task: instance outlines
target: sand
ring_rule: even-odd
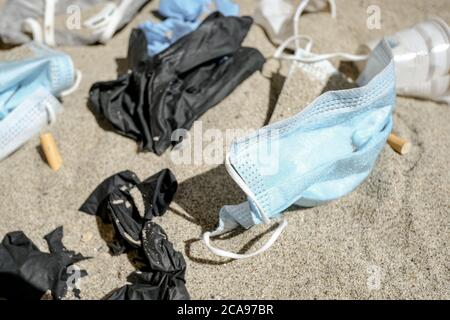
[[[386,145],[372,174],[357,190],[342,199],[316,208],[306,209],[292,208],[285,214],[289,225],[274,246],[264,254],[247,260],[233,261],[219,258],[210,253],[199,239],[201,233],[215,227],[220,206],[242,202],[245,197],[226,172],[222,164],[176,165],[167,151],[161,158],[151,153],[137,153],[137,143],[101,127],[86,105],[89,87],[96,81],[116,79],[118,69],[123,70],[129,34],[133,26],[150,18],[156,19],[151,12],[157,8],[157,1],[152,1],[129,26],[123,29],[105,46],[60,48],[72,56],[76,67],[83,71],[83,81],[77,92],[63,99],[64,112],[49,130],[57,141],[65,164],[59,172],[53,172],[42,159],[37,149],[39,141],[37,136],[0,164],[0,236],[14,230],[22,230],[42,248],[47,250],[42,237],[58,226],[64,226],[64,242],[67,247],[93,258],[78,264],[90,274],[81,280],[81,295],[83,299],[99,299],[115,288],[125,284],[127,275],[135,269],[126,255],[111,257],[103,237],[108,236],[108,230],[93,217],[77,211],[92,190],[105,178],[119,171],[128,169],[145,178],[166,167],[174,172],[180,184],[177,196],[166,215],[158,219],[177,249],[184,253],[187,263],[187,286],[193,299],[426,299],[450,299],[449,269],[450,181],[449,159],[450,151],[450,106],[400,96],[397,101],[394,131],[413,142],[413,149],[407,156],[400,156]],[[447,0],[358,1],[339,0],[337,20],[332,20],[327,13],[308,14],[301,18],[302,31],[315,39],[315,50],[355,52],[360,43],[409,26],[435,13],[450,22],[450,8]],[[269,78],[270,72],[256,73],[241,85],[228,97],[201,118],[203,129],[256,128],[298,112],[324,90],[324,84],[312,80],[299,71],[291,76],[281,91],[287,67],[279,75]],[[254,250],[268,237],[266,226],[258,226],[246,232],[214,242],[222,247],[237,251]],[[274,49],[259,26],[253,26],[244,45],[256,47],[268,58]],[[381,30],[366,29],[366,8],[374,2],[381,8]],[[252,14],[256,1],[241,0],[242,14]],[[20,54],[22,48],[14,51],[0,50],[0,61]]]

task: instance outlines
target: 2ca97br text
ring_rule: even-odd
[[[245,315],[249,314],[256,315],[273,315],[273,305],[253,304],[231,304],[229,305],[222,305],[221,308],[221,314],[224,315]]]

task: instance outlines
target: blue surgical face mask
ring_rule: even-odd
[[[0,161],[17,149],[29,139],[38,133],[45,126],[55,120],[57,114],[63,109],[56,97],[71,93],[78,86],[81,79],[81,73],[75,73],[72,61],[69,56],[39,45],[30,45],[37,56],[33,58],[20,61],[0,62]]]
[[[209,13],[213,11],[218,11],[225,15],[239,15],[239,5],[235,4],[232,0],[160,0],[159,13],[165,17],[170,18],[187,21],[195,21],[199,19],[201,15]]]
[[[75,72],[71,58],[67,55],[47,48],[42,46],[30,45],[31,49],[35,52],[36,57],[19,61],[5,62],[0,62],[0,121],[2,120],[23,101],[27,97],[34,93],[39,88],[45,88],[51,95],[58,96],[64,95],[64,91],[70,88],[74,84]]]
[[[395,79],[393,59],[389,46],[383,39],[369,58],[366,68],[357,81],[359,87],[347,90],[325,92],[301,112],[290,118],[268,126],[247,137],[237,140],[232,144],[226,166],[229,173],[248,196],[248,201],[240,205],[223,207],[220,212],[219,226],[213,233],[205,233],[204,240],[207,246],[216,254],[231,258],[244,258],[259,254],[271,246],[286,225],[286,221],[281,221],[268,243],[254,253],[240,255],[212,247],[210,243],[210,236],[220,235],[237,227],[249,228],[254,225],[263,222],[269,223],[271,219],[279,219],[284,210],[294,204],[306,207],[315,206],[341,197],[352,191],[365,180],[372,170],[392,128],[392,114],[395,104]]]
[[[152,56],[164,50],[181,37],[195,30],[200,24],[203,18],[208,14],[214,11],[218,11],[227,16],[238,16],[240,7],[231,0],[160,0],[159,13],[166,18],[162,23],[154,23],[148,21],[140,25],[146,36],[148,43],[148,54]]]
[[[57,114],[62,111],[62,106],[56,98],[46,90],[42,88],[38,88],[23,100],[4,120],[0,121],[0,160],[4,159],[34,136],[38,134],[42,128],[54,122]]]
[[[83,45],[108,42],[116,32],[128,24],[139,11],[149,0],[59,0],[5,0],[0,12],[0,40],[5,43],[15,45],[27,43],[33,41],[51,46]]]

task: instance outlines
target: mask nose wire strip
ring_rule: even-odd
[[[294,29],[293,36],[287,39],[279,46],[274,54],[274,58],[288,60],[293,60],[304,63],[313,63],[338,57],[346,61],[360,61],[368,59],[368,55],[357,55],[340,52],[321,54],[315,54],[311,53],[307,55],[299,54],[299,49],[301,49],[299,40],[304,39],[309,40],[307,47],[305,51],[309,53],[311,50],[313,42],[311,38],[307,36],[299,34],[299,21],[301,15],[309,3],[310,0],[303,0],[299,5],[294,16]],[[295,41],[296,51],[296,55],[285,55],[283,53],[287,47],[292,41]],[[335,0],[328,0],[330,5],[332,18],[336,18],[336,5]]]
[[[286,219],[281,220],[283,221],[278,221],[278,227],[274,230],[272,235],[266,243],[262,247],[255,251],[250,253],[244,254],[239,254],[224,250],[219,248],[213,247],[210,243],[211,232],[205,232],[203,235],[203,241],[210,251],[219,256],[227,258],[236,259],[243,259],[255,256],[260,254],[270,248],[276,241],[281,234],[284,229],[288,224]],[[253,193],[247,186],[240,176],[233,168],[229,159],[229,154],[227,154],[226,161],[225,165],[227,170],[230,175],[241,188],[252,200],[256,199]],[[266,224],[270,224],[270,220],[268,217],[256,201],[253,201],[258,208],[262,219]]]

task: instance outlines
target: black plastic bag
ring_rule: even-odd
[[[71,275],[67,272],[67,268],[77,262],[87,259],[80,254],[68,250],[62,245],[63,228],[59,227],[49,234],[45,236],[45,240],[47,241],[50,253],[41,252],[35,244],[21,231],[10,232],[4,238],[0,246],[0,299],[15,300],[39,300],[46,292],[50,291],[53,299],[61,299],[65,294],[67,290],[67,281]],[[85,270],[80,270],[80,276],[88,275]],[[78,295],[79,291],[75,289],[75,294]]]
[[[181,138],[172,139],[172,134],[177,128],[189,129],[195,120],[226,97],[243,81],[256,71],[261,69],[265,60],[259,51],[253,48],[240,47],[253,21],[250,17],[225,17],[216,11],[208,16],[196,30],[181,38],[164,51],[152,57],[147,56],[146,38],[141,29],[135,29],[130,37],[128,59],[133,72],[121,76],[115,81],[94,83],[90,91],[90,101],[95,113],[102,115],[110,122],[116,131],[139,142],[141,150],[151,151],[159,155],[172,145],[179,143]]]

